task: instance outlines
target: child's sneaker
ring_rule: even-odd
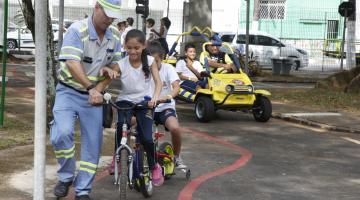
[[[187,167],[184,163],[184,162],[180,156],[176,157],[175,158],[175,164],[176,168],[181,169],[186,169]]]
[[[153,170],[152,171],[152,182],[154,186],[161,186],[163,184],[164,180],[163,174],[161,166],[157,163],[156,164]]]

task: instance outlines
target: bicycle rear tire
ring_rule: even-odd
[[[127,185],[128,179],[127,175],[128,169],[128,152],[126,149],[122,149],[120,152],[120,180],[119,184],[120,200],[126,200],[127,196]]]
[[[159,158],[159,162],[162,167],[163,167],[166,180],[171,178],[174,173],[175,167],[174,156],[175,158],[173,146],[171,143],[167,142],[164,142],[160,145],[159,150],[160,153],[168,155],[170,158],[163,157]]]

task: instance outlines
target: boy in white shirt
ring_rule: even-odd
[[[176,72],[177,72],[179,76],[181,81],[180,85],[183,89],[192,93],[196,93],[197,90],[201,88],[205,88],[206,86],[206,82],[201,79],[203,79],[200,74],[203,70],[204,71],[203,67],[199,61],[195,60],[196,54],[196,50],[194,45],[192,44],[187,44],[185,47],[185,58],[179,60],[176,64]]]
[[[177,96],[179,92],[180,86],[180,80],[173,66],[162,62],[165,55],[165,52],[162,47],[160,42],[156,41],[151,41],[148,45],[147,49],[151,56],[155,57],[155,62],[158,66],[160,77],[162,84],[162,89],[160,93],[159,100],[164,101],[169,99],[172,101],[169,103],[163,103],[158,105],[155,110],[154,119],[155,123],[164,125],[171,133],[172,143],[174,148],[175,160],[176,167],[181,169],[186,168],[180,156],[181,146],[181,131],[177,117],[175,106],[175,102],[173,98]]]

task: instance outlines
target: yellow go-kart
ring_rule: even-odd
[[[228,43],[224,43],[217,41],[219,42],[206,42],[203,46],[204,50],[206,45],[215,45],[220,46],[220,51],[226,53],[232,60],[237,70],[237,72],[229,74],[227,73],[210,73],[209,65],[205,57],[205,65],[207,77],[205,77],[207,83],[207,87],[196,91],[196,93],[192,93],[181,88],[178,97],[179,100],[195,103],[195,111],[197,119],[201,122],[210,122],[215,116],[215,112],[220,109],[234,111],[251,111],[256,121],[262,122],[266,122],[270,119],[272,112],[272,106],[270,100],[266,97],[272,95],[267,90],[256,90],[253,85],[247,74],[242,71],[239,60],[235,55],[232,49]]]

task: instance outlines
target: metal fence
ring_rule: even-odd
[[[19,49],[18,40],[23,40],[31,35],[26,29],[24,20],[22,15],[21,8],[19,4],[9,4],[9,23],[17,25],[18,34],[12,34],[16,39],[16,49]],[[175,10],[171,8],[168,16],[171,21],[171,26],[169,30],[167,39],[170,46],[175,40],[177,35],[182,32],[183,22],[183,15],[182,8],[180,8]],[[75,6],[65,6],[64,11],[64,22],[73,22],[79,20],[84,19],[85,16],[91,16],[93,11],[94,7],[84,6],[85,7]],[[114,21],[113,25],[115,25],[120,21],[125,21],[128,17],[132,17],[134,20],[134,27],[141,30],[143,25],[141,16],[136,15],[134,8],[123,8],[121,14],[121,18]],[[151,10],[150,13],[149,18],[153,18],[155,20],[155,24],[154,28],[159,30],[160,26],[160,20],[163,16],[163,10]],[[54,5],[50,11],[52,14],[53,23],[58,23],[57,21],[59,14],[59,9],[57,5]],[[29,45],[24,45],[20,48],[24,49],[30,46],[33,46],[33,44]],[[26,35],[26,31],[29,34]],[[21,27],[25,28],[24,30]]]
[[[323,71],[340,70],[341,46],[343,33],[344,18],[340,16],[336,9],[322,8],[308,8],[307,10],[291,7],[286,7],[284,1],[261,1],[270,4],[260,4],[258,30],[260,31],[252,34],[266,34],[264,35],[280,40],[282,43],[290,45],[295,48],[303,50],[307,54],[308,60],[308,65],[300,69],[302,70]],[[270,44],[260,47],[262,44],[257,43],[260,46],[253,45],[254,48],[260,51],[261,57],[268,56],[268,60],[275,55],[280,53],[280,48],[269,48]],[[359,63],[360,57],[360,38],[356,38],[356,42],[352,45],[356,45],[357,60]],[[287,48],[281,48],[283,55],[297,57],[302,54],[287,52]],[[244,17],[240,18],[240,29],[244,27],[246,22]],[[346,58],[344,58],[344,69],[348,69],[351,67],[346,65]],[[360,27],[356,27],[358,32]],[[345,51],[347,49],[345,44]]]
[[[288,44],[297,49],[301,50],[295,55],[286,54],[286,56],[297,56],[301,55],[301,51],[306,53],[307,65],[301,68],[301,70],[325,71],[340,69],[340,49],[342,40],[343,18],[339,16],[336,9],[318,8],[311,8],[304,10],[291,7],[285,7],[285,4],[275,4],[271,1],[268,5],[261,1],[260,11],[259,30],[266,33],[266,36],[277,38],[284,44]],[[169,17],[172,23],[167,38],[169,46],[174,42],[178,34],[183,31],[183,11],[180,7],[179,9],[170,9],[169,13]],[[91,16],[94,7],[65,6],[64,20],[74,21],[83,19],[85,15]],[[264,58],[268,60],[280,53],[280,48],[283,54],[288,50],[278,46],[270,48],[272,44],[262,45],[257,44],[250,48],[256,47],[260,58]],[[24,25],[19,4],[9,4],[9,21],[21,26],[25,26]],[[122,16],[119,20],[114,22],[115,25],[118,21],[126,20],[127,16],[135,18],[134,28],[142,29],[142,19],[136,15],[134,8],[122,8]],[[163,16],[163,10],[151,10],[149,17],[155,20],[155,28],[159,30],[160,20]],[[52,18],[58,18],[58,6],[53,6],[51,10]],[[244,12],[241,16],[239,25],[240,29],[244,29],[245,23]],[[358,57],[360,50],[360,41],[356,42]],[[344,65],[346,70],[346,59],[344,59]],[[360,27],[357,28],[359,32]]]

